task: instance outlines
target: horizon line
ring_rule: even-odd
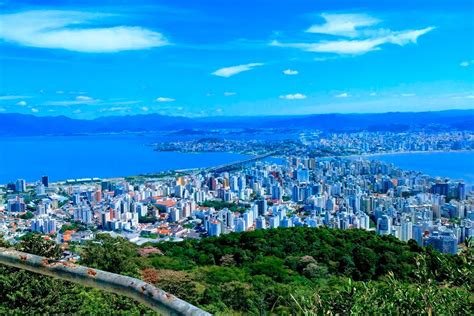
[[[413,111],[397,111],[375,112],[332,112],[320,113],[298,114],[280,114],[258,115],[220,115],[198,116],[172,115],[168,114],[152,113],[117,115],[99,116],[91,118],[79,118],[66,115],[40,115],[28,113],[12,112],[4,112],[0,113],[0,116],[7,115],[15,115],[28,116],[38,118],[60,118],[62,117],[74,120],[89,121],[103,118],[124,117],[129,117],[148,116],[157,115],[163,117],[168,117],[189,119],[226,118],[248,118],[271,117],[300,117],[322,115],[375,115],[380,114],[403,113],[410,113],[414,114],[419,113],[432,113],[474,111],[474,108],[468,109],[461,109],[458,108],[454,109],[435,110]]]

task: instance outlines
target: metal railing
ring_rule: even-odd
[[[43,257],[6,248],[0,248],[0,264],[6,265],[73,282],[81,285],[93,287],[106,291],[126,296],[146,305],[161,314],[166,315],[185,315],[202,316],[210,314],[199,308],[143,281],[138,279],[74,264],[67,262],[50,259]]]

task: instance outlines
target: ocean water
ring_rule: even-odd
[[[192,153],[158,152],[154,151],[150,144],[164,138],[162,135],[104,135],[82,136],[14,137],[6,137],[0,138],[0,183],[4,184],[22,177],[28,181],[38,181],[42,175],[48,175],[51,181],[79,178],[97,177],[101,178],[126,176],[170,170],[215,166],[245,159],[250,156],[230,153]]]
[[[365,157],[366,159],[379,160],[392,163],[398,167],[403,169],[420,171],[431,176],[447,177],[454,180],[463,179],[468,185],[474,185],[474,151],[467,151],[465,152],[438,152],[416,153],[384,154],[376,155]]]
[[[31,181],[38,181],[42,175],[48,175],[51,181],[91,177],[107,178],[158,172],[174,169],[182,169],[215,166],[245,159],[250,156],[230,153],[197,153],[156,152],[150,145],[155,142],[164,140],[188,138],[187,136],[166,136],[158,134],[130,135],[119,134],[117,135],[54,136],[37,137],[6,137],[0,138],[0,183],[3,184],[21,178]],[[433,176],[448,177],[454,179],[462,179],[470,185],[474,185],[474,152],[454,152],[436,153],[419,153],[387,154],[365,157],[365,159],[375,159],[393,163],[398,167],[409,170],[417,170]]]

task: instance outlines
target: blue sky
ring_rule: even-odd
[[[90,118],[109,115],[127,115],[157,113],[166,115],[203,116],[267,115],[441,110],[474,108],[474,10],[472,1],[375,1],[249,0],[97,1],[16,1],[0,1],[0,113],[14,112],[38,115],[64,115],[80,118]]]

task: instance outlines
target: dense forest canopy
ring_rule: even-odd
[[[144,256],[140,255],[138,246],[121,238],[113,238],[105,234],[79,248],[81,255],[81,264],[113,272],[142,278],[212,313],[275,314],[307,313],[312,314],[402,314],[406,313],[466,315],[474,313],[474,302],[472,288],[474,277],[474,257],[471,247],[456,256],[441,254],[430,248],[421,248],[414,242],[402,242],[390,236],[381,236],[362,230],[340,230],[298,227],[261,230],[243,233],[233,233],[214,238],[162,243],[156,245],[160,252]],[[0,265],[0,314],[28,312],[33,314],[54,313],[141,314],[150,312],[147,308],[125,298]],[[17,248],[42,255],[55,257],[57,250],[51,243],[33,235],[20,242]]]

